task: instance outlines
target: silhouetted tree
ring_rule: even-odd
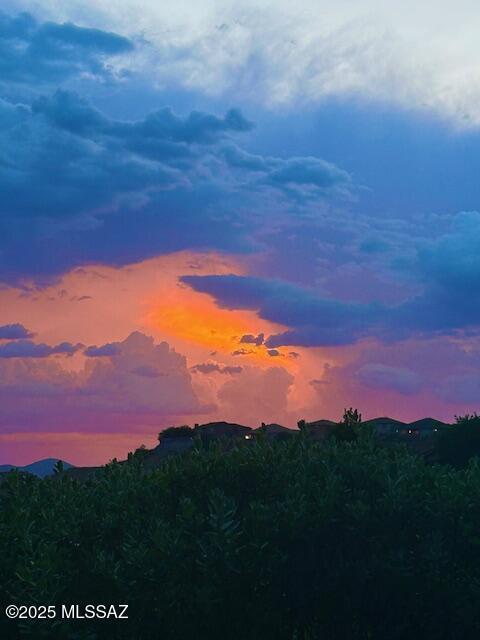
[[[127,456],[127,461],[132,462],[136,462],[141,463],[149,453],[149,451],[143,443],[141,446],[137,448],[134,452],[129,452]]]
[[[193,437],[194,433],[194,429],[187,425],[184,425],[176,427],[170,427],[165,429],[158,434],[158,440],[160,441],[163,439],[168,438]]]
[[[342,418],[342,423],[348,426],[352,426],[352,427],[361,425],[362,420],[362,416],[357,409],[350,408],[348,409],[344,409],[343,420]]]
[[[64,469],[64,464],[62,460],[57,460],[57,461],[54,466],[54,474],[59,474],[63,473]]]
[[[439,462],[446,464],[450,464],[456,467],[460,467],[466,465],[469,459],[473,457],[480,456],[480,416],[476,413],[460,416],[455,416],[456,423],[438,432],[436,440],[436,446]]]
[[[338,425],[333,428],[331,433],[331,437],[338,441],[349,442],[356,441],[359,435],[359,428],[362,422],[362,417],[358,410],[352,408],[344,409],[344,412],[342,420]]]

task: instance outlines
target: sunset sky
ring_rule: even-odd
[[[378,0],[271,2],[189,0],[172,3],[126,0],[3,0],[0,19],[0,463],[25,464],[42,457],[60,457],[75,464],[101,464],[141,445],[152,446],[162,427],[223,419],[256,427],[263,421],[295,426],[299,418],[339,418],[345,406],[359,407],[365,419],[385,414],[407,421],[429,416],[445,420],[480,408],[480,18],[476,1],[383,3]]]

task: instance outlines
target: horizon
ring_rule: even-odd
[[[70,460],[66,460],[60,456],[56,456],[48,455],[39,459],[22,461],[14,464],[0,460],[0,467],[5,466],[9,466],[22,468],[40,462],[61,460],[63,462],[77,467],[88,466],[102,466],[109,463],[114,459],[126,460],[128,453],[135,451],[135,449],[145,446],[145,442],[139,443],[129,451],[119,450],[119,454],[110,456],[107,460],[100,459],[90,460],[91,464],[83,464],[82,462],[73,464]],[[360,413],[362,423],[366,423],[378,420],[388,419],[408,426],[423,420],[433,420],[439,422],[444,422],[431,416],[427,416],[406,422],[397,419],[390,416],[377,416],[364,419],[362,414]],[[146,447],[152,449],[158,446],[161,433],[170,427],[163,427],[155,436],[153,441],[151,436],[145,440],[150,442],[150,447]],[[342,421],[340,419],[318,418],[311,422],[324,421],[329,421],[338,424]],[[294,426],[280,425],[285,427],[290,430],[299,431],[299,423],[304,420],[300,418]],[[261,423],[261,425],[254,426],[250,425],[238,425],[247,427],[254,431],[266,425],[278,423]],[[208,423],[202,424],[195,424],[194,427],[200,426],[201,427]],[[192,425],[172,425],[176,427],[181,426],[187,426],[192,427]],[[214,422],[222,423],[226,421],[219,420]],[[445,424],[453,424],[453,422],[445,422]]]
[[[338,420],[345,406],[359,407],[366,419],[393,415],[407,423],[429,415],[445,422],[480,409],[480,309],[475,294],[480,285],[480,114],[477,72],[480,56],[476,27],[480,21],[469,0],[460,0],[452,9],[428,3],[387,7],[375,0],[329,4],[305,0],[294,10],[288,2],[193,3],[167,8],[149,0],[139,10],[133,1],[6,0],[0,11],[0,135],[2,142],[0,224],[0,464],[19,464],[50,457],[86,466],[121,457],[142,444],[150,447],[163,427],[221,420],[254,426],[270,421],[292,427],[301,418]]]

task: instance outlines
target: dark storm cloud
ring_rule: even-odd
[[[240,343],[250,344],[254,344],[258,346],[262,345],[264,341],[264,333],[257,334],[259,335],[247,334],[243,335],[240,340]]]
[[[71,23],[58,24],[53,22],[38,22],[30,13],[23,13],[12,17],[0,11],[0,82],[34,85],[61,81],[72,76],[87,74],[103,78],[112,76],[112,71],[108,64],[108,58],[127,53],[133,49],[132,41],[119,35],[97,29],[80,27]]]
[[[279,351],[276,349],[269,349],[268,348],[267,353],[270,357],[276,357],[281,355],[280,351]]]
[[[33,337],[34,334],[32,333],[21,324],[19,323],[11,324],[0,326],[0,340],[14,340],[27,339]]]
[[[190,370],[194,373],[201,373],[207,375],[213,373],[217,373],[231,375],[240,374],[243,370],[242,366],[237,366],[221,365],[217,363],[201,363],[193,366]]]
[[[230,110],[222,117],[199,111],[181,117],[169,109],[157,110],[141,120],[129,122],[109,118],[75,93],[59,90],[54,95],[35,98],[31,106],[13,104],[0,99],[0,181],[2,188],[0,207],[0,273],[4,281],[14,282],[33,275],[39,284],[71,267],[94,261],[118,265],[181,249],[216,249],[241,252],[250,251],[256,246],[255,231],[264,227],[270,218],[290,205],[297,214],[298,194],[291,198],[282,193],[274,209],[273,184],[283,182],[276,173],[286,170],[286,161],[265,160],[266,169],[260,183],[256,173],[233,168],[225,159],[223,147],[225,137],[249,131],[253,126],[237,109]],[[313,158],[294,158],[295,170],[285,184],[317,182],[316,198],[324,197],[323,189],[330,179],[323,181],[312,168]],[[340,176],[334,182],[349,184],[347,174],[329,164],[330,172]],[[305,177],[301,179],[299,166],[305,164]]]
[[[220,276],[183,276],[182,281],[197,291],[211,294],[221,306],[231,309],[250,309],[258,311],[260,317],[266,320],[292,327],[292,329],[282,334],[271,336],[264,342],[274,351],[276,347],[288,344],[305,345],[334,345],[351,343],[366,334],[378,322],[384,311],[381,305],[369,305],[353,304],[322,298],[312,291],[282,281],[232,275]]]
[[[231,109],[222,116],[200,111],[178,116],[171,108],[157,109],[141,119],[129,121],[110,118],[75,92],[64,89],[95,79],[112,80],[118,73],[112,57],[130,54],[134,42],[114,33],[74,25],[40,22],[27,13],[12,17],[0,12],[0,185],[2,192],[0,207],[0,280],[13,285],[32,278],[42,286],[70,268],[94,261],[118,266],[173,251],[187,249],[251,252],[262,246],[260,236],[272,221],[299,219],[309,205],[313,211],[321,199],[347,195],[353,187],[348,173],[318,157],[279,158],[250,154],[233,143],[233,136],[251,131],[254,125],[237,109]],[[60,87],[52,94],[48,93],[53,86]]]
[[[129,141],[137,152],[150,155],[148,141],[160,141],[173,144],[213,144],[229,132],[247,132],[253,128],[253,124],[246,119],[238,109],[230,109],[223,118],[199,111],[193,111],[186,117],[177,116],[170,108],[163,108],[148,115],[144,120],[135,122],[126,122],[110,120],[76,93],[58,90],[54,95],[37,99],[32,106],[32,112],[43,114],[56,127],[87,137],[106,136],[115,139]],[[176,155],[180,153],[171,146],[170,150]],[[168,157],[167,148],[163,156]]]
[[[0,174],[2,201],[0,205],[0,228],[3,238],[0,254],[0,267],[5,281],[34,272],[38,279],[59,273],[71,266],[92,260],[116,264],[136,260],[177,249],[197,246],[229,248],[239,242],[226,232],[235,223],[236,213],[230,218],[213,209],[215,202],[219,207],[229,188],[207,176],[202,180],[195,180],[197,146],[211,144],[228,130],[239,131],[249,126],[238,112],[233,111],[220,118],[198,113],[182,118],[167,110],[155,113],[155,126],[148,119],[134,124],[110,121],[73,93],[59,92],[53,98],[36,101],[31,109],[11,105],[0,101],[0,139],[2,143]],[[182,156],[187,159],[182,171],[173,166],[175,159]],[[159,158],[152,160],[151,152],[154,147]]]
[[[243,349],[240,349],[233,351],[231,355],[234,356],[239,356],[248,355],[254,352],[250,351],[252,350]]]
[[[452,333],[460,329],[474,333],[478,331],[480,315],[480,300],[476,294],[480,289],[480,213],[475,211],[458,213],[449,217],[448,228],[437,237],[419,242],[416,256],[407,266],[410,273],[424,285],[424,292],[397,308],[396,317],[400,328],[411,332],[414,328],[427,332]]]
[[[477,289],[480,284],[480,213],[476,211],[462,211],[450,218],[450,226],[441,236],[424,242],[419,248],[417,260],[417,271],[427,279],[436,283],[439,288],[451,291],[459,291],[463,293]]]
[[[235,145],[231,144],[224,147],[223,152],[227,163],[233,167],[250,171],[257,174],[259,184],[264,184],[292,195],[306,197],[313,197],[338,191],[347,194],[352,188],[352,182],[349,174],[335,165],[317,157],[293,157],[285,159],[274,157],[265,157],[248,153]]]
[[[480,304],[475,293],[480,287],[480,213],[461,213],[453,219],[451,231],[434,240],[423,241],[410,268],[423,285],[423,292],[395,305],[376,303],[354,303],[323,296],[317,291],[279,280],[231,275],[184,276],[181,280],[195,290],[212,295],[220,306],[230,309],[254,309],[262,319],[284,325],[289,328],[282,333],[269,336],[265,343],[271,350],[283,345],[320,346],[350,344],[369,336],[375,336],[387,342],[424,334],[451,335],[458,331],[477,332],[480,315]]]
[[[55,346],[51,346],[43,343],[35,343],[29,340],[17,340],[19,341],[9,342],[5,344],[0,344],[0,358],[45,358],[54,355],[60,354],[70,356],[77,352],[83,346],[80,344],[72,344],[68,342],[61,343]]]
[[[113,356],[119,354],[121,349],[120,343],[115,342],[113,343],[109,343],[99,346],[93,345],[88,347],[84,350],[84,354],[88,357],[98,357]]]

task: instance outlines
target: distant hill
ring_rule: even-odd
[[[9,471],[15,469],[33,474],[41,478],[54,474],[54,468],[58,461],[56,458],[48,458],[34,462],[28,465],[16,467],[13,465],[0,465],[0,473]],[[75,466],[67,462],[63,461],[64,469],[69,469]]]

